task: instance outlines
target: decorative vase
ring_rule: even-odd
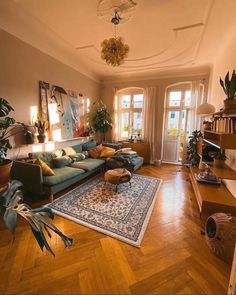
[[[213,165],[215,166],[213,167],[220,168],[224,168],[225,162],[225,160],[222,160],[214,159]]]
[[[224,110],[236,110],[236,98],[234,99],[225,99],[224,102]]]
[[[0,165],[0,191],[2,191],[6,189],[8,184],[10,180],[10,173],[13,162],[12,160],[6,159],[5,159],[3,163],[3,164]]]
[[[46,138],[46,135],[44,134],[41,134],[37,135],[38,142],[40,143],[44,143]]]

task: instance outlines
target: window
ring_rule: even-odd
[[[143,128],[143,113],[142,115],[143,107],[143,94],[142,90],[138,89],[131,89],[124,92],[120,92],[116,98],[115,105],[115,130],[118,136],[117,136],[119,140],[131,138],[129,137],[133,136],[138,136],[138,135],[142,136]]]

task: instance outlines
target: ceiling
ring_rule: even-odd
[[[114,26],[97,16],[98,0],[0,0],[0,26],[30,44],[84,73],[98,80],[114,79],[119,77],[146,76],[189,68],[202,67],[212,64],[222,46],[222,41],[234,32],[236,23],[234,13],[236,9],[236,0],[135,0],[137,4],[129,20],[117,26],[117,34],[123,37],[130,48],[129,55],[124,64],[118,67],[108,66],[100,57],[100,45],[103,39],[112,37],[114,33]]]

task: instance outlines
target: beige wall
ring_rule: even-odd
[[[220,53],[217,58],[212,69],[211,76],[211,81],[212,79],[211,85],[209,89],[209,100],[216,108],[218,110],[223,107],[223,100],[225,99],[225,95],[219,82],[221,76],[223,80],[229,70],[231,74],[233,69],[236,69],[236,56],[235,52],[236,44],[236,38],[234,33],[228,41],[222,48]],[[228,163],[236,170],[236,150],[228,150],[227,153],[228,158]]]
[[[88,78],[75,70],[53,58],[43,53],[37,49],[29,45],[17,38],[0,29],[0,38],[1,42],[0,51],[0,59],[1,63],[0,72],[0,96],[8,100],[15,109],[15,113],[11,115],[17,120],[22,122],[29,123],[30,119],[30,106],[39,105],[39,88],[38,84],[39,80],[43,80],[52,84],[60,86],[66,89],[71,89],[83,94],[86,99],[88,97],[94,100],[100,97],[100,84]]]
[[[107,106],[111,113],[113,110],[113,98],[114,88],[121,89],[131,87],[142,87],[140,88],[149,87],[157,87],[158,91],[158,107],[157,111],[158,123],[158,145],[157,147],[159,159],[163,158],[162,157],[162,140],[164,117],[164,113],[165,91],[167,86],[177,83],[188,81],[200,80],[205,79],[205,90],[207,95],[208,87],[208,79],[209,73],[203,74],[199,74],[195,73],[195,75],[188,75],[184,76],[184,71],[183,70],[181,76],[175,75],[177,76],[163,78],[159,78],[148,80],[137,80],[131,81],[128,79],[124,82],[107,82],[102,85],[101,93],[101,97]]]

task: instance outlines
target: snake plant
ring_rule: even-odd
[[[232,73],[231,80],[229,76],[229,71],[226,75],[224,81],[220,78],[220,84],[222,87],[227,97],[227,99],[234,99],[236,96],[236,74],[234,69]]]

